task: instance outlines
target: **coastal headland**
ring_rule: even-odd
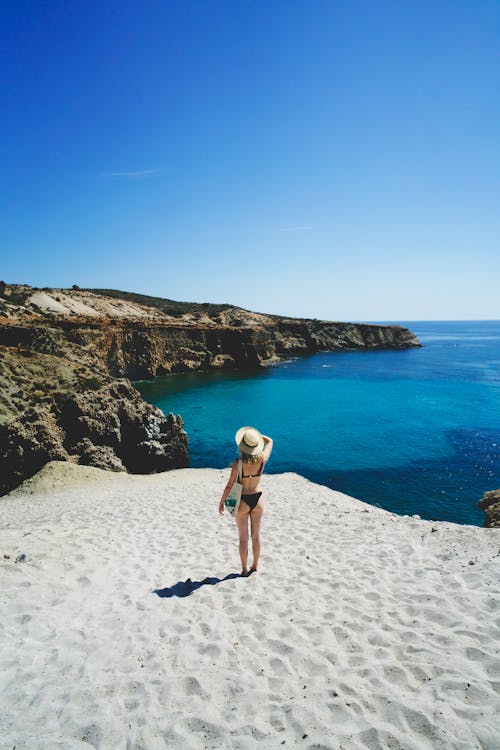
[[[499,563],[497,530],[397,516],[290,473],[263,476],[264,503],[261,566],[250,578],[240,578],[235,521],[217,514],[218,500],[229,470],[182,469],[146,476],[107,472],[66,462],[52,462],[0,502],[0,624],[0,722],[3,747],[20,750],[51,749],[207,750],[211,748],[242,750],[292,748],[307,750],[496,750],[500,746]]]
[[[145,402],[129,380],[153,378],[164,374],[215,369],[241,369],[265,366],[293,356],[303,356],[322,350],[345,350],[402,349],[421,345],[414,333],[403,327],[298,319],[251,312],[229,305],[187,303],[111,290],[44,289],[0,283],[0,493],[4,495],[51,460],[66,461],[110,470],[147,473],[188,466],[188,440],[181,417],[163,412]]]

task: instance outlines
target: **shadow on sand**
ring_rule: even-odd
[[[180,597],[186,597],[190,595],[196,590],[203,586],[209,585],[212,586],[229,580],[241,578],[241,574],[235,573],[231,573],[223,578],[211,577],[207,577],[200,581],[193,581],[189,578],[184,581],[180,581],[172,586],[161,589],[152,590],[156,594],[161,598]]]

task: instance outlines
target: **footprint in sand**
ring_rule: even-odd
[[[25,624],[31,621],[32,619],[31,615],[27,614],[23,614],[15,618],[16,622],[21,625]]]
[[[270,666],[273,671],[277,674],[286,675],[290,673],[290,671],[283,661],[279,658],[274,658],[270,660]]]
[[[184,689],[186,695],[191,696],[196,695],[200,697],[207,698],[208,694],[204,691],[199,681],[195,677],[191,676],[188,676],[183,679]]]
[[[293,647],[282,641],[273,639],[268,639],[269,645],[279,654],[288,655],[294,652]]]
[[[393,665],[384,666],[383,669],[384,675],[388,682],[394,685],[401,687],[408,687],[408,678],[406,673],[403,669],[396,665],[392,664]]]

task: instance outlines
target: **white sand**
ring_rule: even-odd
[[[29,303],[35,305],[42,310],[63,315],[69,314],[70,310],[68,307],[58,301],[50,295],[44,292],[34,292],[29,299]]]
[[[4,750],[49,750],[95,748],[106,750],[162,750],[166,748],[303,748],[307,750],[449,748],[493,750],[500,748],[500,603],[498,594],[500,534],[496,531],[397,517],[290,474],[263,477],[266,500],[261,571],[247,579],[237,578],[198,588],[188,597],[161,598],[152,592],[188,579],[221,578],[239,569],[234,521],[217,515],[217,504],[228,471],[186,469],[149,477],[118,475],[66,464],[51,464],[0,503],[0,747]]]
[[[55,289],[50,292],[38,291],[33,293],[29,298],[28,302],[45,311],[61,315],[68,315],[72,313],[82,316],[124,318],[158,318],[174,320],[171,316],[165,315],[151,307],[123,300],[111,298],[85,291]]]

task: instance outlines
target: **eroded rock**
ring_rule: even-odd
[[[480,508],[484,511],[486,516],[485,523],[485,527],[491,527],[500,528],[500,489],[485,492],[478,504]]]

